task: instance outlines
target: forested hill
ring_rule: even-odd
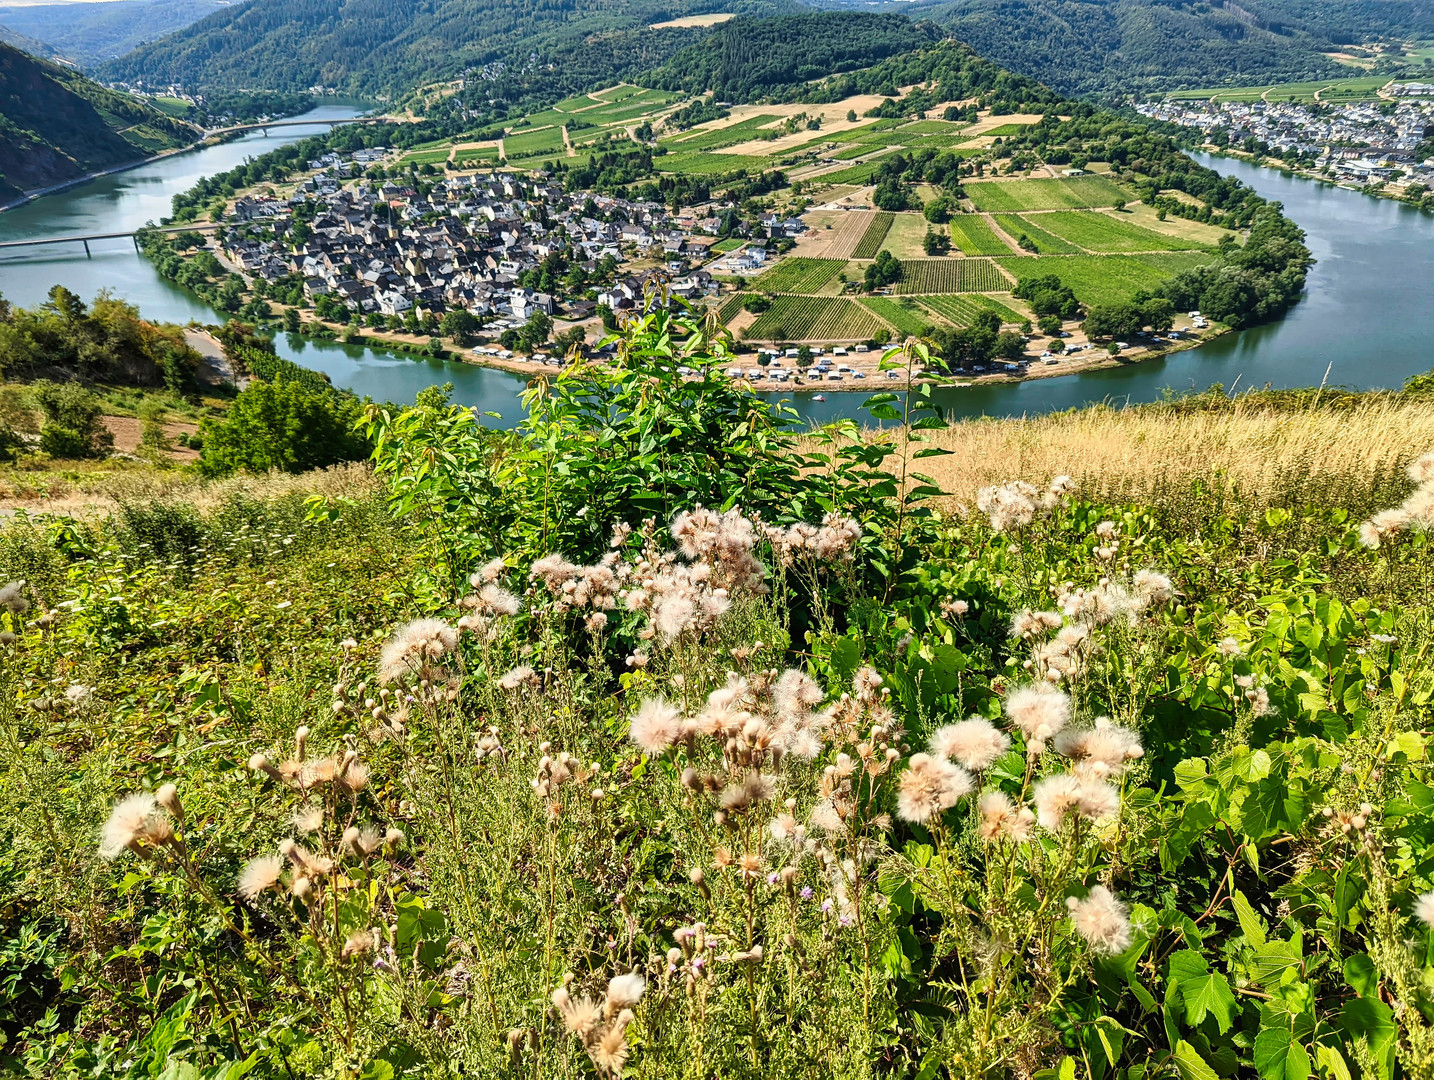
[[[184,145],[194,139],[197,131],[128,95],[104,89],[73,70],[31,56],[0,43],[0,202],[9,201],[24,191],[44,187],[141,158],[162,149]]]
[[[254,0],[223,9],[188,27],[99,68],[100,76],[110,80],[215,88],[305,89],[316,84],[363,93],[393,93],[466,74],[477,81],[498,76],[492,65],[501,63],[508,75],[539,67],[560,87],[592,74],[592,81],[609,82],[657,65],[707,32],[699,27],[650,29],[652,24],[714,11],[772,15],[800,9],[796,0],[672,0],[545,0],[541,3],[516,3],[511,0]]]
[[[1354,71],[1324,54],[1347,44],[1375,39],[1434,35],[1434,7],[1425,0],[1333,0],[1328,4],[1305,0],[1250,0],[1214,4],[1188,0],[920,0],[899,7],[913,17],[935,21],[996,62],[1069,93],[1125,92],[1350,76]]]
[[[44,45],[40,50],[15,41],[9,42],[37,55],[58,55],[84,69],[125,54],[140,44],[192,23],[220,7],[218,0],[108,0],[102,3],[54,3],[17,5],[0,1],[0,40],[6,40],[7,31]]]
[[[642,81],[657,88],[698,93],[711,89],[719,100],[747,102],[771,93],[774,89],[867,67],[886,58],[927,46],[945,35],[931,23],[916,24],[902,14],[818,12],[771,18],[736,18],[720,26],[700,42],[687,47]]]

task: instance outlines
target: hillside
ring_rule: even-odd
[[[0,40],[5,40],[6,31],[43,43],[44,50],[29,48],[16,41],[9,42],[38,55],[56,54],[84,69],[125,54],[141,44],[188,25],[223,6],[216,0],[109,0],[102,3],[70,3],[22,5],[0,4]]]
[[[314,84],[367,93],[392,92],[477,71],[485,65],[502,63],[506,69],[550,71],[561,83],[565,67],[595,68],[593,76],[599,82],[659,64],[707,31],[700,26],[649,30],[651,24],[714,10],[770,14],[796,9],[795,0],[742,0],[726,6],[703,0],[661,4],[651,0],[558,0],[540,5],[518,5],[505,0],[254,0],[220,10],[187,28],[102,66],[98,72],[108,80],[216,88],[306,89]],[[499,73],[489,67],[488,79]]]
[[[36,58],[0,43],[0,201],[7,201],[26,190],[45,187],[147,156],[191,141],[194,129],[129,96],[104,89],[73,70]]]
[[[861,10],[898,11],[940,24],[992,60],[1068,93],[1089,94],[1347,76],[1352,70],[1323,54],[1353,42],[1434,35],[1434,8],[1420,0],[1349,0],[1327,5],[1301,0],[1248,0],[1237,5],[1147,0],[918,0],[914,3],[860,4]]]

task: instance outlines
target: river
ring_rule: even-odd
[[[1328,368],[1330,384],[1364,388],[1397,387],[1411,374],[1434,368],[1434,218],[1410,207],[1230,159],[1199,156],[1210,167],[1239,177],[1269,199],[1279,200],[1305,230],[1317,263],[1309,275],[1308,294],[1283,320],[1159,360],[1073,376],[935,391],[937,400],[954,417],[1037,414],[1097,401],[1144,402],[1158,399],[1166,390],[1203,389],[1211,384],[1288,387],[1318,384]],[[171,196],[192,186],[200,177],[229,169],[247,158],[326,129],[290,128],[172,157],[0,213],[0,240],[129,230],[168,214]],[[146,317],[168,322],[216,321],[219,316],[196,298],[162,279],[126,240],[92,243],[92,258],[76,245],[0,257],[0,294],[20,305],[37,305],[57,281],[88,298],[103,287],[137,304]],[[455,384],[454,400],[500,414],[505,424],[515,421],[523,379],[510,373],[451,362],[421,360],[360,346],[312,342],[282,334],[276,343],[281,355],[331,376],[336,384],[381,400],[410,401],[419,389],[446,380]],[[860,393],[833,393],[822,403],[797,394],[794,403],[805,418],[819,422],[859,414]],[[355,115],[354,109],[328,104],[303,115],[320,120]]]

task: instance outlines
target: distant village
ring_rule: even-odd
[[[537,312],[576,322],[593,317],[604,304],[616,314],[642,305],[649,278],[660,273],[670,294],[691,302],[717,293],[718,285],[703,266],[712,260],[722,221],[700,209],[674,214],[662,205],[582,192],[570,193],[539,175],[462,175],[436,180],[426,194],[406,182],[359,179],[366,166],[384,158],[385,150],[371,149],[344,156],[332,153],[308,164],[315,172],[286,197],[242,196],[235,202],[221,252],[248,277],[273,284],[300,277],[305,300],[314,304],[325,296],[363,317],[378,316],[389,322],[413,315],[431,321],[458,307],[484,320],[489,330],[519,329]],[[729,256],[722,268],[733,273],[761,269],[767,258],[765,243],[801,232],[805,224],[771,217],[756,231],[764,235]]]
[[[1434,135],[1434,84],[1409,83],[1394,86],[1388,101],[1337,104],[1264,101],[1167,101],[1136,104],[1141,115],[1199,130],[1209,139],[1222,135],[1237,149],[1251,141],[1267,145],[1269,153],[1279,156],[1296,153],[1313,162],[1312,169],[1340,182],[1364,184],[1380,181],[1399,186],[1420,184],[1434,188],[1434,156],[1418,154],[1419,146]]]

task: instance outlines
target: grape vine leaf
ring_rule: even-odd
[[[1178,985],[1184,1005],[1186,1022],[1192,1026],[1199,1025],[1207,1015],[1213,1015],[1222,1034],[1228,1032],[1233,1025],[1236,1008],[1236,998],[1226,978],[1217,972],[1210,971],[1205,958],[1195,951],[1186,949],[1176,953],[1169,960],[1169,978]]]

